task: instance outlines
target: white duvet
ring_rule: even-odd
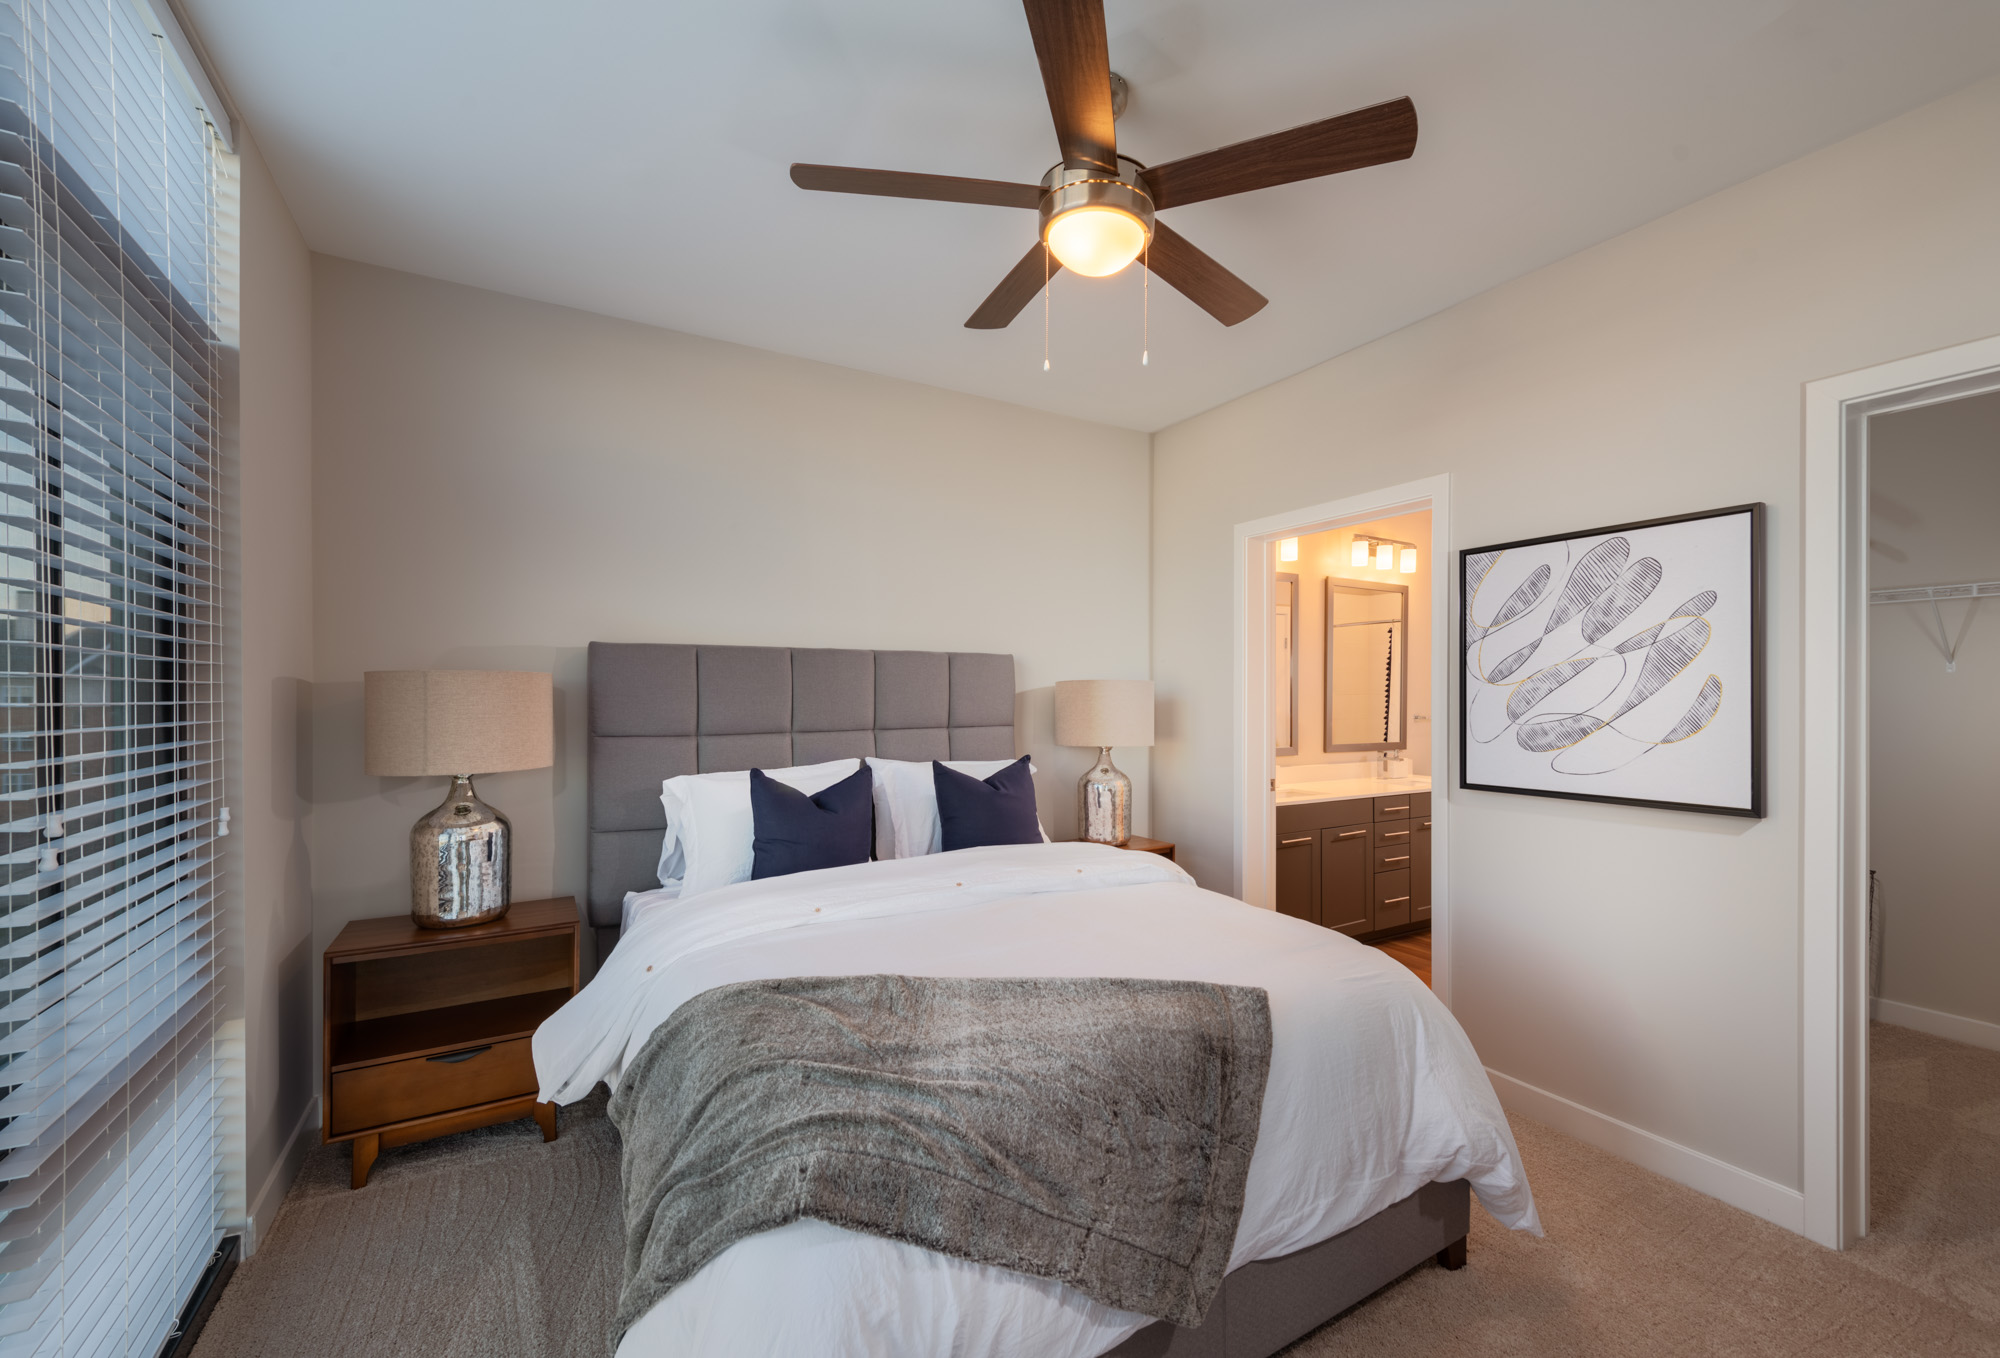
[[[1101,976],[1189,979],[1262,987],[1269,994],[1274,1049],[1231,1267],[1289,1253],[1339,1233],[1431,1181],[1464,1178],[1501,1224],[1540,1233],[1533,1201],[1507,1122],[1472,1046],[1446,1008],[1401,964],[1344,936],[1201,889],[1161,857],[1080,843],[970,849],[742,883],[687,899],[634,900],[629,929],[595,980],[537,1031],[533,1043],[542,1099],[573,1103],[602,1080],[613,1084],[656,1026],[688,998],[720,984],[792,975]],[[1151,1321],[1097,1304],[1064,1286],[808,1220],[741,1240],[668,1295],[624,1336],[618,1358],[724,1354],[878,1355],[882,1358],[997,1358],[1021,1353],[1076,1358],[1100,1354]]]

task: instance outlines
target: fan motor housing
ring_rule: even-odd
[[[1117,176],[1113,176],[1099,168],[1058,164],[1043,176],[1041,184],[1044,191],[1039,210],[1042,239],[1047,240],[1050,225],[1059,217],[1083,207],[1110,207],[1124,212],[1140,221],[1149,240],[1154,232],[1154,210],[1152,201],[1140,177],[1141,163],[1119,155]]]

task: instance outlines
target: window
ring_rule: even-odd
[[[217,497],[214,443],[214,146],[198,97],[151,13],[132,0],[0,0],[0,698],[5,842],[0,862],[0,1355],[154,1355],[217,1242],[221,1186],[215,1010],[219,950],[215,834],[222,789],[216,621]]]

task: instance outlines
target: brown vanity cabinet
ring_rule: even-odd
[[[1294,835],[1280,834],[1276,858],[1276,899],[1279,912],[1316,923],[1320,922],[1316,888],[1318,876],[1318,833],[1302,832]]]
[[[1277,910],[1365,940],[1427,924],[1430,918],[1430,793],[1420,793],[1397,797],[1345,799],[1277,807]]]
[[[1319,924],[1350,935],[1366,933],[1371,928],[1372,911],[1370,897],[1371,867],[1366,825],[1327,828],[1320,831]]]

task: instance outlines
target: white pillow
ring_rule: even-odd
[[[882,860],[928,855],[942,851],[942,837],[931,761],[899,761],[869,757],[867,762],[873,772],[873,793],[875,814],[876,858]],[[976,761],[942,761],[946,767],[982,780],[1015,763],[1017,759]],[[1037,772],[1031,763],[1030,774]]]
[[[747,770],[667,778],[660,798],[668,821],[660,865],[662,885],[680,881],[682,899],[750,879],[753,865],[754,823]],[[811,796],[860,770],[861,760],[851,758],[807,766],[763,770],[768,776]]]

